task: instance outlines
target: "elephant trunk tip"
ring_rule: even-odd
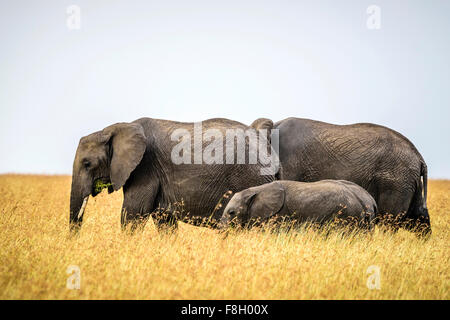
[[[78,222],[70,222],[69,225],[69,229],[71,234],[75,234],[78,233],[81,227],[81,224]]]
[[[89,197],[90,196],[85,196],[81,204],[79,201],[74,201],[73,202],[74,198],[71,199],[71,207],[69,223],[69,229],[71,234],[73,234],[78,233],[78,232],[81,227],[83,219],[83,217],[87,204]]]

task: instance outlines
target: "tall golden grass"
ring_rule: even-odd
[[[105,192],[90,200],[80,236],[69,238],[68,223],[70,176],[1,175],[0,183],[0,299],[449,299],[449,273],[450,181],[430,181],[429,206],[433,230],[431,238],[426,243],[405,230],[394,234],[375,231],[374,235],[359,235],[343,237],[337,232],[325,237],[318,231],[304,229],[296,232],[278,234],[253,230],[223,236],[213,230],[181,224],[177,234],[159,234],[150,220],[142,232],[130,236],[120,230],[121,191],[109,195]],[[80,266],[82,287],[78,290],[67,289],[66,283],[69,276],[66,272],[70,265]],[[380,267],[380,289],[369,289],[366,284],[369,276],[366,269],[373,265]]]

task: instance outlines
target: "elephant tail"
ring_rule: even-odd
[[[417,231],[424,235],[431,234],[431,226],[429,213],[427,207],[427,188],[428,178],[427,167],[424,161],[421,161],[420,177],[419,178],[416,185],[416,190],[413,197],[408,214],[408,217],[412,219],[415,224],[414,228],[418,227]]]
[[[428,181],[427,167],[424,161],[421,162],[420,176],[416,184],[416,189],[409,209],[408,216],[416,218],[421,216],[429,218],[427,206],[427,185]]]
[[[426,163],[423,161],[421,164],[421,171],[423,190],[423,205],[424,209],[427,209],[427,182],[428,178],[427,167]]]

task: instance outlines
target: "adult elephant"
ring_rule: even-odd
[[[427,233],[431,232],[430,221],[426,203],[427,191],[427,167],[425,161],[412,143],[400,133],[383,126],[367,123],[362,123],[347,125],[336,125],[318,121],[291,117],[280,121],[274,124],[271,120],[262,118],[255,120],[251,126],[257,128],[271,128],[279,130],[279,156],[281,167],[279,179],[312,182],[326,179],[345,180],[351,181],[361,186],[371,194],[377,203],[380,216],[392,215],[395,221],[389,224],[395,229],[399,226]]]
[[[70,230],[78,230],[81,226],[87,201],[90,195],[95,197],[100,191],[98,185],[109,185],[108,189],[110,193],[123,187],[124,200],[123,202],[121,223],[123,228],[131,223],[132,231],[151,214],[164,211],[164,215],[154,215],[157,227],[176,226],[178,218],[197,224],[206,219],[211,220],[212,224],[220,219],[224,208],[216,205],[228,190],[236,192],[249,187],[273,181],[275,176],[263,171],[266,166],[259,161],[235,163],[236,154],[229,155],[228,139],[223,139],[230,130],[244,131],[250,128],[242,123],[226,119],[212,119],[196,124],[146,118],[142,118],[130,123],[117,123],[102,130],[81,138],[74,158],[70,204]],[[244,147],[239,146],[239,139],[235,137],[231,146],[231,151],[243,150],[248,153],[248,159],[252,158],[257,150],[249,148],[249,139],[240,140]]]

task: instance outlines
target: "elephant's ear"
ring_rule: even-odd
[[[114,190],[118,190],[125,184],[131,173],[141,161],[146,149],[146,138],[142,126],[135,123],[118,123],[105,128],[102,132],[104,136],[110,143],[110,179],[113,186]]]
[[[250,126],[250,127],[255,129],[256,130],[267,130],[267,135],[266,137],[269,144],[271,143],[271,130],[272,130],[274,125],[272,120],[265,118],[257,118]]]
[[[273,121],[269,119],[265,118],[259,118],[254,121],[253,122],[250,126],[251,127],[257,130],[262,129],[267,129],[268,131],[272,129],[273,127]]]
[[[273,182],[263,187],[259,192],[254,193],[249,200],[249,211],[250,217],[255,218],[266,219],[279,212],[284,204],[285,198],[285,191],[283,187],[279,182]]]

